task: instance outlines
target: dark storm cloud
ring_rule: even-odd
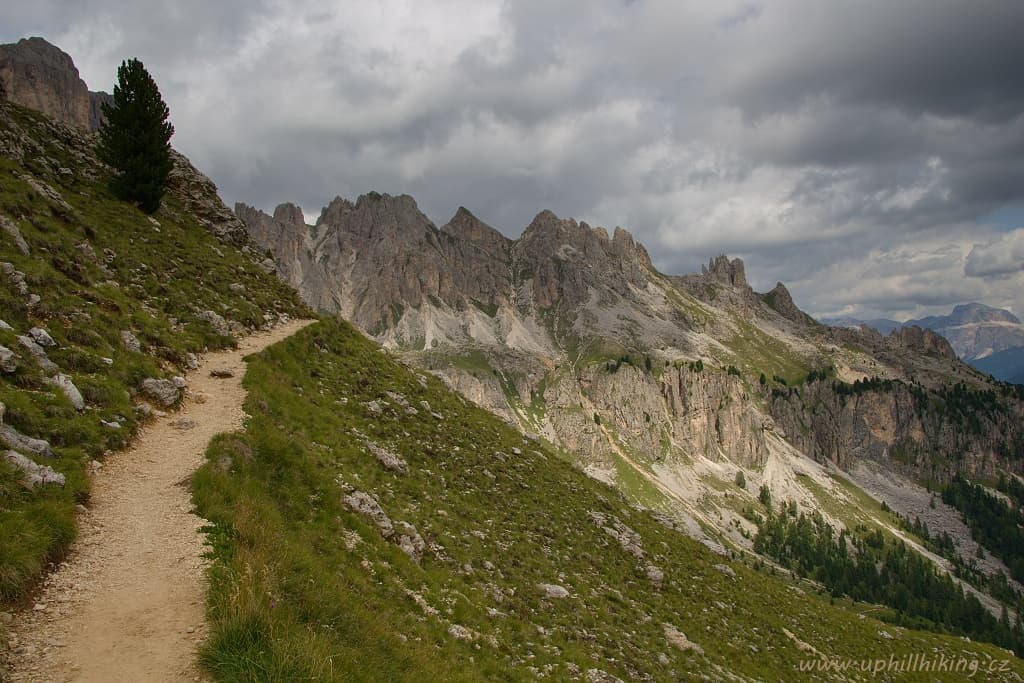
[[[92,87],[107,87],[121,58],[139,55],[159,80],[177,129],[174,143],[215,179],[225,199],[268,208],[294,200],[312,217],[336,194],[351,197],[372,189],[413,194],[430,218],[442,223],[462,204],[513,237],[544,207],[603,226],[624,225],[647,245],[657,266],[675,272],[692,270],[721,250],[745,257],[753,284],[763,289],[788,281],[798,303],[815,313],[920,314],[974,298],[1024,311],[1024,274],[1005,258],[1018,244],[1004,226],[987,225],[982,218],[1024,200],[1024,43],[1017,34],[1024,23],[1024,3],[1009,0],[822,3],[809,0],[673,2],[656,0],[582,2],[446,0],[383,0],[377,3],[188,1],[169,3],[87,0],[81,3],[18,2],[6,12],[0,40],[41,33],[71,53]]]
[[[1024,4],[1010,0],[982,0],[968,4],[958,0],[913,0],[901,2],[814,3],[786,3],[788,11],[775,14],[766,35],[779,41],[770,52],[743,64],[741,76],[727,85],[726,93],[752,117],[797,106],[808,99],[825,96],[844,104],[867,104],[898,109],[914,116],[928,114],[944,117],[967,117],[998,121],[1016,118],[1024,108],[1024,72],[1018,67],[1024,59],[1024,42],[1020,38],[1020,28],[1024,23]]]

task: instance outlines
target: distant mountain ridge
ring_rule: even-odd
[[[838,318],[823,318],[820,322],[837,327],[858,328],[863,324],[887,336],[892,330],[910,326],[916,326],[936,332],[945,337],[959,357],[974,367],[1003,381],[1018,383],[1024,382],[1024,324],[1010,311],[974,302],[958,305],[947,315],[932,316],[901,322],[885,319],[862,320],[850,317]]]

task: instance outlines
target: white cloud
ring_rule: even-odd
[[[981,278],[1003,277],[1021,273],[1024,269],[1024,228],[1019,228],[986,243],[974,245],[967,258],[964,271],[967,276]]]

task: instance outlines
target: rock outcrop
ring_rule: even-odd
[[[101,102],[110,101],[110,95],[100,92],[90,92],[78,72],[71,57],[42,38],[33,37],[20,40],[16,43],[0,45],[0,100],[7,100],[26,107],[40,111],[61,122],[87,130],[96,130],[102,121]]]
[[[805,325],[814,325],[815,321],[808,315],[799,309],[795,304],[788,289],[781,282],[777,282],[773,289],[762,296],[767,304],[785,318],[794,322]]]
[[[742,260],[737,258],[730,261],[727,256],[723,254],[711,259],[707,267],[702,267],[702,275],[706,276],[725,285],[740,288],[747,287],[744,264]]]
[[[953,360],[957,358],[957,354],[945,337],[928,329],[915,326],[904,326],[892,332],[889,337],[890,342],[900,348]]]

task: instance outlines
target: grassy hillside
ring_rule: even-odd
[[[142,380],[183,374],[190,354],[232,345],[231,329],[257,328],[281,315],[306,313],[294,292],[260,269],[253,259],[214,237],[185,206],[185,198],[171,192],[154,220],[108,194],[105,173],[91,152],[92,138],[29,111],[7,104],[0,106],[0,300],[0,344],[10,352],[11,365],[0,373],[0,402],[6,408],[2,422],[25,436],[48,441],[53,455],[22,454],[64,476],[65,484],[28,485],[25,474],[0,456],[0,604],[19,601],[50,561],[60,558],[74,537],[74,505],[88,501],[88,463],[128,443],[145,417],[140,400],[160,405],[138,393]],[[47,331],[56,344],[45,348],[46,358],[38,358],[18,339],[36,327]],[[85,405],[77,410],[69,395],[52,381],[64,374],[79,392]],[[130,333],[139,344],[126,343],[122,333]],[[219,202],[214,195],[201,200]]]
[[[246,379],[248,415],[244,432],[217,437],[193,482],[195,501],[209,521],[214,560],[210,601],[211,635],[202,660],[218,680],[616,680],[833,680],[836,672],[801,672],[801,662],[820,657],[856,662],[843,676],[852,681],[879,677],[859,669],[861,661],[902,661],[911,656],[971,662],[991,680],[1021,675],[1024,665],[1001,649],[949,636],[905,630],[875,619],[885,610],[819,596],[806,582],[801,588],[717,555],[646,513],[630,507],[616,490],[592,480],[546,449],[444,388],[438,380],[408,369],[342,321],[318,323],[252,359]],[[910,680],[961,679],[964,670],[924,672]]]

